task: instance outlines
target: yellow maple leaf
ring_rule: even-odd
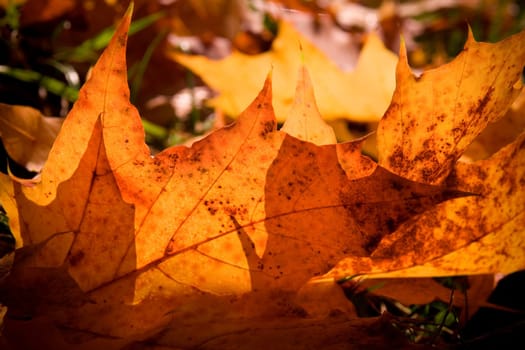
[[[408,66],[405,49],[402,48],[396,74],[397,85],[390,106],[379,124],[377,132],[377,145],[379,156],[379,164],[397,174],[410,179],[427,183],[440,183],[446,178],[457,160],[473,140],[488,124],[501,118],[521,91],[521,76],[525,59],[525,31],[494,44],[477,42],[470,31],[469,36],[462,52],[450,63],[425,72],[420,77],[415,77]]]
[[[345,73],[331,61],[317,48],[285,21],[279,23],[279,31],[270,51],[254,56],[234,52],[226,58],[219,61],[212,60],[202,56],[192,56],[176,53],[172,54],[173,58],[199,75],[211,87],[220,92],[220,96],[210,101],[213,106],[232,116],[237,116],[245,109],[257,94],[269,69],[273,67],[274,75],[274,95],[273,104],[278,121],[284,121],[294,101],[293,92],[296,79],[295,73],[302,64],[299,52],[299,44],[301,45],[305,64],[309,69],[316,91],[317,103],[321,114],[325,120],[344,118],[359,122],[378,121],[388,107],[395,85],[395,68],[397,56],[385,48],[377,36],[370,34],[364,46],[354,71]]]
[[[503,117],[495,122],[489,124],[467,149],[463,155],[470,160],[477,160],[486,159],[497,151],[517,138],[521,132],[525,131],[525,90],[522,89],[520,94]]]

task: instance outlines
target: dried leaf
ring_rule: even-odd
[[[31,171],[40,171],[47,158],[49,151],[62,124],[63,118],[44,117],[38,110],[25,106],[13,106],[4,104],[0,104],[0,136],[8,154],[11,158]]]
[[[397,85],[389,108],[380,122],[377,133],[377,140],[380,164],[395,173],[415,181],[437,184],[442,182],[452,169],[455,163],[475,137],[490,123],[501,118],[521,91],[521,76],[525,59],[525,31],[494,44],[476,42],[469,31],[469,37],[462,52],[451,62],[438,68],[424,72],[421,76],[415,77],[408,66],[405,49],[401,47],[396,76]]]
[[[344,256],[367,256],[383,238],[405,221],[442,201],[462,194],[454,190],[412,182],[390,173],[360,154],[360,142],[320,146],[296,138],[276,129],[276,122],[271,105],[271,80],[267,79],[262,91],[235,124],[213,132],[190,148],[178,145],[152,157],[144,141],[144,133],[138,113],[129,101],[125,60],[125,48],[130,16],[129,10],[112,41],[99,60],[55,142],[38,184],[29,188],[0,175],[0,201],[8,213],[18,246],[13,269],[2,287],[2,300],[9,308],[5,329],[16,328],[22,318],[29,333],[41,334],[56,326],[65,343],[80,348],[115,348],[159,334],[179,333],[182,322],[193,330],[170,345],[190,347],[218,338],[210,325],[219,324],[218,334],[245,317],[267,323],[282,315],[294,316],[303,334],[309,323],[300,327],[305,312],[293,304],[293,296],[311,277],[325,273]],[[312,93],[304,81],[299,87],[299,95]],[[311,133],[309,121],[301,132]],[[305,114],[297,113],[292,118],[304,118]],[[17,342],[7,333],[8,340]]]
[[[441,204],[406,223],[393,234],[384,238],[370,258],[349,258],[340,263],[329,276],[339,276],[365,273],[379,277],[463,275],[501,272],[508,273],[525,268],[523,233],[525,229],[523,184],[525,180],[523,145],[525,137],[523,133],[512,143],[487,160],[470,164],[454,163],[466,146],[488,123],[502,116],[519,92],[518,86],[525,55],[523,32],[496,44],[475,43],[471,36],[462,54],[450,64],[428,72],[418,79],[413,78],[406,63],[400,63],[398,70],[399,83],[391,105],[380,125],[378,133],[378,147],[381,153],[380,162],[393,171],[407,177],[430,183],[442,182],[448,175],[447,184],[476,195],[472,197],[460,198]],[[473,71],[467,61],[477,58],[479,70]],[[438,123],[437,114],[447,117]],[[455,102],[443,104],[452,97]],[[431,106],[430,113],[423,113]]]
[[[525,90],[522,90],[519,96],[514,102],[507,112],[504,117],[493,123],[489,124],[467,149],[463,156],[470,160],[479,160],[487,158],[503,147],[515,140],[525,129]]]
[[[228,323],[214,323],[207,325],[211,333],[216,333],[217,335],[204,342],[193,342],[185,348],[193,346],[208,350],[245,348],[263,350],[269,347],[286,350],[316,348],[333,350],[351,348],[363,349],[370,348],[387,350],[392,348],[415,349],[420,348],[406,343],[406,339],[393,329],[386,320],[372,318],[366,319],[349,319],[342,315],[335,315],[327,319],[304,319],[293,317],[285,317],[269,320],[245,320]],[[195,334],[194,330],[185,324],[171,326],[168,331],[149,341],[139,344],[146,349],[172,348],[172,344],[181,344],[179,348],[184,348],[183,340],[187,334]]]
[[[311,81],[308,73],[304,65],[300,71],[297,86],[295,99],[287,119],[280,130],[285,132],[299,139],[313,143],[317,145],[332,144],[337,142],[334,131],[329,125],[324,122],[321,115],[318,110]]]
[[[447,181],[463,190],[480,195],[456,199],[440,204],[401,226],[395,233],[385,238],[379,245],[370,258],[349,258],[342,261],[329,275],[338,277],[360,273],[364,273],[378,277],[414,277],[497,273],[511,273],[525,268],[525,242],[523,235],[525,226],[525,132],[516,141],[501,150],[489,159],[470,164],[458,163]]]
[[[379,143],[383,161],[396,175],[361,154],[362,140],[334,145],[332,134],[325,128],[313,100],[313,89],[304,70],[296,92],[296,104],[283,130],[278,130],[272,107],[271,77],[266,80],[262,90],[234,124],[217,130],[192,145],[169,148],[152,158],[144,141],[144,133],[137,110],[130,104],[125,59],[126,40],[131,14],[129,10],[113,39],[98,62],[54,144],[38,183],[31,187],[0,175],[0,201],[7,212],[18,245],[12,271],[0,285],[0,301],[9,307],[0,344],[9,343],[18,348],[108,349],[160,347],[183,348],[231,348],[242,343],[254,348],[308,346],[348,345],[348,328],[356,324],[345,319],[354,312],[335,284],[323,284],[321,274],[331,279],[361,273],[372,277],[425,276],[510,272],[525,268],[525,200],[525,133],[487,160],[467,164],[454,161],[485,124],[502,116],[516,92],[516,68],[511,66],[492,77],[493,87],[481,79],[491,75],[482,64],[480,73],[465,62],[474,50],[476,57],[507,55],[512,44],[521,56],[523,33],[495,46],[468,41],[465,52],[446,67],[415,80],[402,63],[398,68],[399,83],[393,103],[380,127]],[[424,103],[420,89],[434,86],[438,92],[457,83],[459,100],[445,112],[466,117],[464,125],[445,118],[441,125],[403,114]],[[434,150],[444,161],[418,157],[421,147],[445,146]],[[392,160],[398,146],[404,155],[415,154],[414,161],[399,164]],[[411,126],[405,143],[393,144],[403,123]],[[500,67],[513,60],[494,59],[493,65]],[[443,140],[454,137],[453,148]],[[279,337],[277,345],[266,338]],[[414,89],[404,96],[406,85]],[[382,336],[389,328],[379,327]],[[33,337],[21,337],[22,330]]]
[[[454,306],[459,307],[461,311],[460,316],[461,321],[465,322],[475,313],[477,309],[485,304],[494,287],[494,275],[473,275],[464,278],[464,290],[456,288],[454,292],[453,298],[451,298],[452,290],[433,278],[372,278],[361,281],[359,284],[360,289],[370,288],[373,294],[393,299],[407,306],[418,304],[421,305],[427,304],[437,300],[447,303],[451,302]]]

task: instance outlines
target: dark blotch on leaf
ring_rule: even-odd
[[[265,139],[266,139],[267,135],[275,130],[275,122],[273,121],[268,121],[264,123],[262,132],[260,134],[261,137]]]
[[[485,108],[490,101],[491,99],[492,93],[494,92],[494,88],[490,87],[484,97],[478,101],[478,103],[476,107],[469,110],[469,114],[474,114],[481,115],[484,111]]]
[[[83,251],[78,251],[69,256],[69,262],[71,266],[75,266],[79,264],[83,259],[85,255],[84,255]]]

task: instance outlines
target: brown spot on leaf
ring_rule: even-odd
[[[469,109],[469,114],[474,115],[472,114],[482,115],[487,105],[491,100],[492,95],[494,91],[494,87],[491,86],[488,90],[486,94],[482,98],[478,100],[477,105]]]
[[[388,160],[389,164],[395,167],[396,168],[402,168],[402,164],[406,163],[405,162],[405,158],[402,147],[397,147],[389,158]]]
[[[73,254],[69,256],[69,262],[71,266],[75,266],[81,263],[84,257],[85,256],[83,251],[78,251]]]
[[[118,44],[121,46],[125,46],[127,41],[128,34],[129,33],[125,32],[123,33],[117,37]]]
[[[276,125],[275,121],[265,121],[263,125],[263,129],[260,133],[260,136],[264,139],[266,139],[267,135],[275,130],[276,126]]]

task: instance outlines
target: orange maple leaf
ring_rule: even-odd
[[[404,224],[394,233],[381,242],[370,258],[349,258],[342,260],[330,275],[337,277],[355,274],[366,274],[373,277],[429,276],[460,275],[490,273],[511,273],[525,268],[525,241],[522,236],[525,229],[525,148],[525,133],[522,133],[513,143],[505,147],[490,158],[470,164],[457,163],[447,182],[464,190],[479,195],[470,197],[456,199],[442,203]]]
[[[524,230],[525,196],[523,184],[525,183],[523,142],[525,136],[518,122],[513,133],[519,137],[488,159],[469,164],[457,161],[467,147],[489,124],[502,118],[522,89],[521,77],[525,55],[525,30],[500,42],[493,44],[476,42],[470,34],[463,52],[449,64],[425,72],[419,77],[414,77],[406,61],[406,55],[402,48],[397,71],[397,85],[391,105],[379,125],[377,138],[380,164],[391,171],[412,180],[435,184],[443,182],[477,195],[466,198],[459,198],[440,204],[407,223],[381,242],[370,258],[352,257],[343,259],[329,276],[340,276],[364,273],[374,277],[425,276],[492,273],[509,273],[525,268]],[[523,119],[523,114],[518,109],[517,114]]]
[[[413,75],[408,65],[404,45],[400,51],[400,58],[397,68],[396,77],[397,85],[389,107],[379,124],[377,134],[377,144],[380,164],[395,173],[412,180],[435,184],[443,182],[467,147],[488,124],[501,118],[522,90],[521,78],[525,56],[525,32],[514,35],[496,44],[476,42],[471,31],[462,52],[450,63],[424,73],[417,78]]]
[[[152,158],[144,141],[144,133],[137,110],[129,103],[125,58],[126,39],[131,15],[129,11],[93,71],[53,146],[39,183],[27,188],[2,175],[0,198],[11,219],[11,226],[19,247],[12,272],[5,282],[4,301],[9,308],[5,334],[16,334],[17,327],[32,327],[40,344],[82,343],[86,347],[114,342],[120,346],[162,330],[171,319],[174,323],[221,319],[232,300],[240,301],[235,310],[240,313],[246,294],[257,299],[249,305],[253,313],[287,313],[290,296],[312,277],[325,273],[344,256],[368,256],[381,240],[404,221],[442,201],[461,194],[445,187],[416,183],[392,174],[360,154],[360,142],[319,146],[277,130],[271,103],[271,78],[267,79],[260,94],[234,124],[214,132],[189,148],[182,146],[170,148]],[[311,86],[306,83],[298,87],[298,96],[309,96]],[[299,134],[306,130],[291,123],[290,132]],[[318,112],[313,108],[296,116],[301,118]],[[40,321],[20,322],[22,315]],[[50,328],[55,332],[46,339],[44,330]],[[210,330],[205,337],[214,337]]]

